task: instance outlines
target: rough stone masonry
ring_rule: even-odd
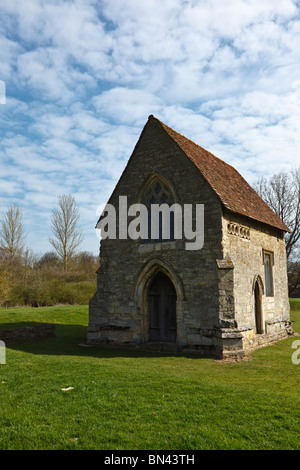
[[[87,340],[89,344],[110,344],[161,351],[186,351],[219,358],[239,358],[256,348],[284,338],[292,334],[289,311],[286,256],[284,236],[289,229],[263,201],[234,168],[167,126],[151,115],[108,202],[117,208],[120,196],[127,196],[128,206],[138,203],[149,204],[152,200],[157,203],[204,204],[204,243],[202,249],[195,251],[186,250],[184,239],[102,239],[96,293],[90,302]],[[118,217],[115,224],[118,232]]]

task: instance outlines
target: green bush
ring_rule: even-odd
[[[51,306],[61,304],[71,304],[86,305],[95,293],[96,289],[96,282],[85,281],[69,283],[64,280],[55,278],[49,279],[37,279],[33,275],[33,279],[27,280],[26,284],[15,284],[10,290],[8,298],[4,304],[6,306],[12,306],[21,305],[37,307],[46,306]]]
[[[31,306],[35,307],[50,306],[61,304],[71,304],[86,305],[93,296],[96,290],[96,272],[99,262],[97,258],[85,252],[79,254],[70,261],[69,269],[68,273],[63,271],[63,267],[56,255],[50,252],[45,254],[39,259],[33,256],[31,260],[29,257],[19,257],[15,259],[8,264],[6,259],[0,256],[0,305],[5,307],[22,306]]]

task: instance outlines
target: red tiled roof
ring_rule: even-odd
[[[291,232],[285,224],[261,198],[256,192],[238,172],[237,170],[187,138],[172,129],[151,115],[148,119],[153,119],[160,123],[163,128],[198,169],[209,184],[218,196],[224,206],[231,211],[275,227],[284,231]]]

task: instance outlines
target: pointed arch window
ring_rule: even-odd
[[[149,184],[144,192],[141,203],[142,202],[146,207],[148,211],[148,237],[142,241],[145,243],[152,243],[166,241],[174,241],[174,212],[171,210],[167,216],[170,220],[163,219],[163,214],[160,210],[158,213],[154,213],[154,209],[153,205],[160,205],[165,204],[170,207],[175,203],[175,199],[171,190],[165,182],[158,178],[155,178],[150,185]],[[164,223],[169,223],[169,236],[165,236],[163,228]]]

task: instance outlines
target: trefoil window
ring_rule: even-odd
[[[142,203],[147,207],[148,211],[148,237],[142,240],[143,243],[149,243],[167,241],[174,241],[174,213],[171,209],[169,215],[169,220],[170,228],[168,237],[165,237],[163,231],[163,215],[160,211],[157,218],[152,217],[153,210],[152,206],[165,204],[170,207],[175,203],[173,195],[171,191],[166,184],[159,179],[155,179],[152,183],[146,190],[142,199]],[[158,225],[155,227],[152,226],[154,222]],[[153,237],[153,232],[157,234]]]

